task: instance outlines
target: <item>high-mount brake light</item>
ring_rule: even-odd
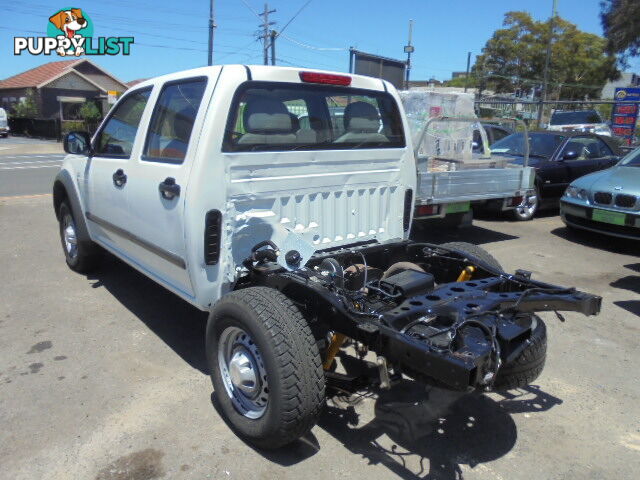
[[[299,74],[301,81],[309,83],[327,84],[331,85],[348,86],[351,84],[352,79],[350,76],[342,75],[328,74],[324,73],[303,71],[304,72],[299,72]]]

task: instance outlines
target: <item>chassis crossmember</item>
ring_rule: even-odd
[[[340,333],[381,356],[397,371],[429,383],[460,390],[491,388],[501,367],[516,358],[529,343],[537,318],[533,312],[550,311],[575,311],[587,315],[597,315],[601,307],[601,297],[578,291],[532,280],[528,272],[505,273],[464,251],[430,244],[406,242],[366,245],[315,253],[304,267],[288,270],[275,263],[276,252],[269,246],[261,245],[245,263],[251,273],[237,286],[263,285],[278,289],[294,301],[305,315],[322,340],[328,332]],[[295,259],[295,252],[286,252],[289,257]]]

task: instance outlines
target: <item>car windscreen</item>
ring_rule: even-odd
[[[325,150],[405,147],[405,140],[401,118],[397,104],[389,93],[349,88],[320,85],[249,81],[240,86],[234,97],[228,119],[222,151],[232,152],[241,151],[258,151]]]
[[[620,161],[619,165],[623,166],[627,166],[640,167],[640,148],[634,150],[629,153]]]
[[[529,150],[530,156],[539,157],[549,157],[553,154],[565,137],[562,135],[556,135],[544,133],[529,133]],[[510,135],[495,143],[491,147],[491,152],[495,154],[513,155],[518,156],[523,156],[525,148],[524,141],[524,133],[516,133]]]
[[[581,124],[602,123],[602,119],[596,111],[590,110],[578,111],[556,112],[553,113],[550,121],[550,125],[564,125]]]

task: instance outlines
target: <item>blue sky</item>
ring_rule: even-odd
[[[409,19],[414,19],[414,46],[412,80],[434,77],[443,80],[450,78],[451,72],[465,69],[467,50],[477,55],[494,30],[500,27],[506,10],[525,10],[541,21],[551,16],[552,0],[393,0],[312,0],[286,29],[276,45],[278,64],[344,71],[348,70],[348,48],[352,46],[364,51],[404,60],[403,47],[407,40]],[[95,56],[89,57],[122,80],[127,81],[205,65],[207,60],[207,32],[209,0],[129,0],[80,1],[72,5],[50,0],[10,0],[5,3],[0,21],[0,80],[48,61],[61,59],[56,55],[46,56],[13,55],[13,36],[45,35],[49,16],[61,8],[72,6],[83,9],[94,22],[94,36],[135,36],[130,56]],[[262,64],[261,46],[255,37],[260,21],[242,0],[216,0],[216,30],[213,63]],[[558,13],[586,32],[602,34],[599,18],[599,0],[558,0]],[[275,29],[280,30],[308,0],[270,0],[270,8],[278,11],[270,18],[276,22]],[[255,11],[263,10],[264,0],[244,0]],[[640,71],[640,60],[634,59],[629,70]]]

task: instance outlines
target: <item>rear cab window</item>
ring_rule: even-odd
[[[376,148],[396,148],[405,146],[405,139],[399,109],[393,97],[386,92],[320,85],[249,81],[240,86],[234,97],[228,119],[222,151],[230,152],[247,151],[270,151],[355,149]]]

